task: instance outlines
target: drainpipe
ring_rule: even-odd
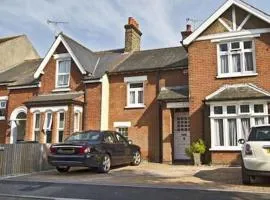
[[[87,101],[86,102],[87,98],[87,94],[86,83],[84,83],[84,102],[83,107],[82,122],[83,120],[82,127],[82,131],[86,130],[85,129],[85,125],[86,121],[85,119],[86,115],[86,111]]]
[[[159,138],[159,163],[162,163],[163,161],[163,141],[162,143],[163,138],[162,135],[163,137],[162,130],[162,106],[161,108],[162,102],[158,101],[157,104],[158,102],[158,122]],[[158,70],[157,72],[157,76],[156,93],[156,98],[158,97],[160,89],[160,70]]]

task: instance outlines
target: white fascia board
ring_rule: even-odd
[[[211,16],[198,28],[189,36],[183,41],[184,46],[185,45],[188,45],[193,41],[205,30],[216,20],[227,10],[230,6],[235,5],[239,7],[253,15],[259,18],[268,23],[270,23],[270,17],[264,13],[257,9],[239,0],[229,0],[225,3]]]
[[[232,5],[234,1],[233,0],[229,0],[224,4],[212,15],[199,27],[189,36],[185,39],[184,39],[183,43],[184,45],[188,45],[195,39],[205,30],[216,20]]]
[[[0,101],[5,101],[3,100],[7,101],[8,100],[8,96],[0,96]]]
[[[64,59],[69,58],[72,56],[68,53],[63,53],[59,54],[55,54],[53,55],[54,59]]]
[[[114,122],[113,124],[115,128],[118,127],[131,127],[131,122],[129,121],[125,121],[127,122]]]
[[[147,80],[147,76],[146,75],[144,76],[138,76],[124,77],[124,81],[125,83],[136,82],[142,82]]]
[[[84,83],[101,83],[102,81],[102,79],[97,79],[95,80],[86,80],[82,82]]]
[[[237,37],[255,37],[259,34],[267,33],[270,32],[270,28],[264,28],[260,29],[252,29],[240,31],[232,32],[220,33],[214,34],[203,36],[197,38],[196,41],[209,40],[214,40],[225,39]]]
[[[223,86],[214,92],[204,98],[207,100],[218,94],[223,91],[229,86],[227,85],[225,85]]]
[[[33,85],[16,86],[10,86],[6,88],[10,90],[15,89],[23,89],[32,88],[36,88],[41,87],[41,83]]]
[[[253,38],[257,38],[261,36],[261,34],[249,34],[251,35],[246,35],[231,37],[225,37],[217,39],[212,39],[211,42],[214,43],[229,41],[236,40],[249,39]]]
[[[38,68],[35,73],[34,76],[35,79],[38,78],[53,55],[57,47],[59,46],[60,42],[62,42],[65,47],[72,58],[76,64],[76,65],[79,69],[82,74],[86,74],[86,72],[82,66],[79,62],[75,55],[73,53],[69,46],[61,35],[59,35],[53,44],[43,60]]]

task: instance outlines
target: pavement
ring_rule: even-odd
[[[74,168],[68,173],[61,174],[54,170],[47,171],[12,177],[2,179],[2,181],[9,182],[39,183],[72,184],[74,185],[79,184],[92,185],[115,186],[121,186],[140,188],[151,188],[174,189],[199,190],[204,191],[220,191],[237,192],[260,193],[270,193],[270,182],[269,178],[256,178],[251,186],[244,186],[241,182],[241,167],[213,166],[207,166],[205,165],[201,166],[179,165],[161,164],[144,162],[139,166],[122,166],[114,168],[107,174],[100,174],[93,170],[82,168]]]

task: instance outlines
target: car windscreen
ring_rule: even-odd
[[[66,141],[87,141],[91,142],[91,141],[93,142],[101,140],[101,133],[99,132],[81,132],[79,133],[75,133],[71,135],[71,136],[66,139]]]
[[[251,132],[249,136],[248,141],[270,141],[270,127],[268,126],[266,127],[255,127],[251,129]]]

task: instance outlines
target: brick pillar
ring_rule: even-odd
[[[171,110],[164,107],[163,106],[162,113],[162,138],[163,158],[163,162],[172,162],[173,144],[172,138],[173,140],[172,133],[172,117]]]
[[[33,124],[33,115],[34,117],[33,113],[30,113],[28,109],[26,124],[25,131],[25,136],[24,140],[27,141],[34,141],[34,137]]]

